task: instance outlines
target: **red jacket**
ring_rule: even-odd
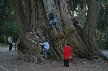
[[[64,59],[70,59],[71,54],[72,50],[71,47],[67,46],[64,46],[63,53],[64,51]]]

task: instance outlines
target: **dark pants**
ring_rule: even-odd
[[[8,43],[10,44],[9,51],[12,50],[12,43]]]
[[[42,49],[41,55],[42,54],[43,54],[44,45],[41,45]]]
[[[64,65],[65,67],[69,67],[69,59],[64,59]]]

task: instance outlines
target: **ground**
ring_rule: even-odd
[[[18,57],[17,51],[13,49],[12,51],[8,51],[8,48],[6,52],[6,49],[5,50],[5,52],[1,52],[0,55],[0,71],[108,71],[108,62],[106,61],[100,60],[102,59],[90,60],[76,58],[71,62],[70,63],[70,67],[64,67],[63,65],[63,61],[52,60],[50,59],[49,61],[49,59],[44,63],[40,64],[42,63],[34,64],[36,63],[27,62],[23,60],[20,60]],[[0,52],[1,50],[3,48],[0,48]],[[6,48],[7,46],[3,47]]]

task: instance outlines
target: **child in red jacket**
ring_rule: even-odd
[[[70,45],[69,41],[66,46],[65,45],[63,49],[64,55],[64,65],[65,67],[69,67],[69,61],[71,56],[72,50],[70,46]]]

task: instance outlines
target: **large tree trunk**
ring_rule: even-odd
[[[108,58],[104,56],[99,49],[98,45],[97,47],[96,38],[96,30],[99,13],[100,8],[101,10],[101,2],[99,1],[93,0],[89,0],[88,6],[87,19],[86,23],[83,30],[83,37],[82,35],[85,45],[89,46],[87,48],[87,50],[95,56],[101,56],[106,59]]]
[[[97,48],[95,45],[94,47],[95,42],[96,28],[97,20],[97,16],[99,15],[95,15],[99,13],[96,12],[96,4],[95,0],[90,0],[89,3],[88,7],[87,20],[83,30],[83,38],[86,45],[89,46],[88,49],[91,53],[94,53],[95,52],[96,55],[98,53],[94,51],[94,50],[95,46]]]
[[[18,52],[20,57],[24,59],[37,62],[37,58],[38,59],[42,61],[44,60],[41,56],[41,54],[40,54],[42,50],[41,46],[37,44],[41,41],[47,39],[50,45],[50,51],[49,49],[48,54],[52,57],[56,57],[54,58],[62,60],[63,58],[63,46],[66,45],[67,42],[71,42],[73,50],[78,56],[86,58],[91,58],[92,56],[91,52],[88,51],[88,46],[84,44],[80,37],[77,33],[72,23],[69,12],[67,7],[66,0],[25,0],[26,2],[22,3],[21,0],[13,0],[14,6],[14,12],[19,31],[20,31],[20,37],[18,41],[17,46]],[[60,28],[60,33],[57,32],[55,28],[53,25],[51,29],[47,29],[48,21],[46,17],[46,14],[49,12],[51,12],[56,16],[57,20],[57,24]],[[25,3],[24,8],[21,6]],[[95,21],[94,21],[95,23],[97,22]]]

